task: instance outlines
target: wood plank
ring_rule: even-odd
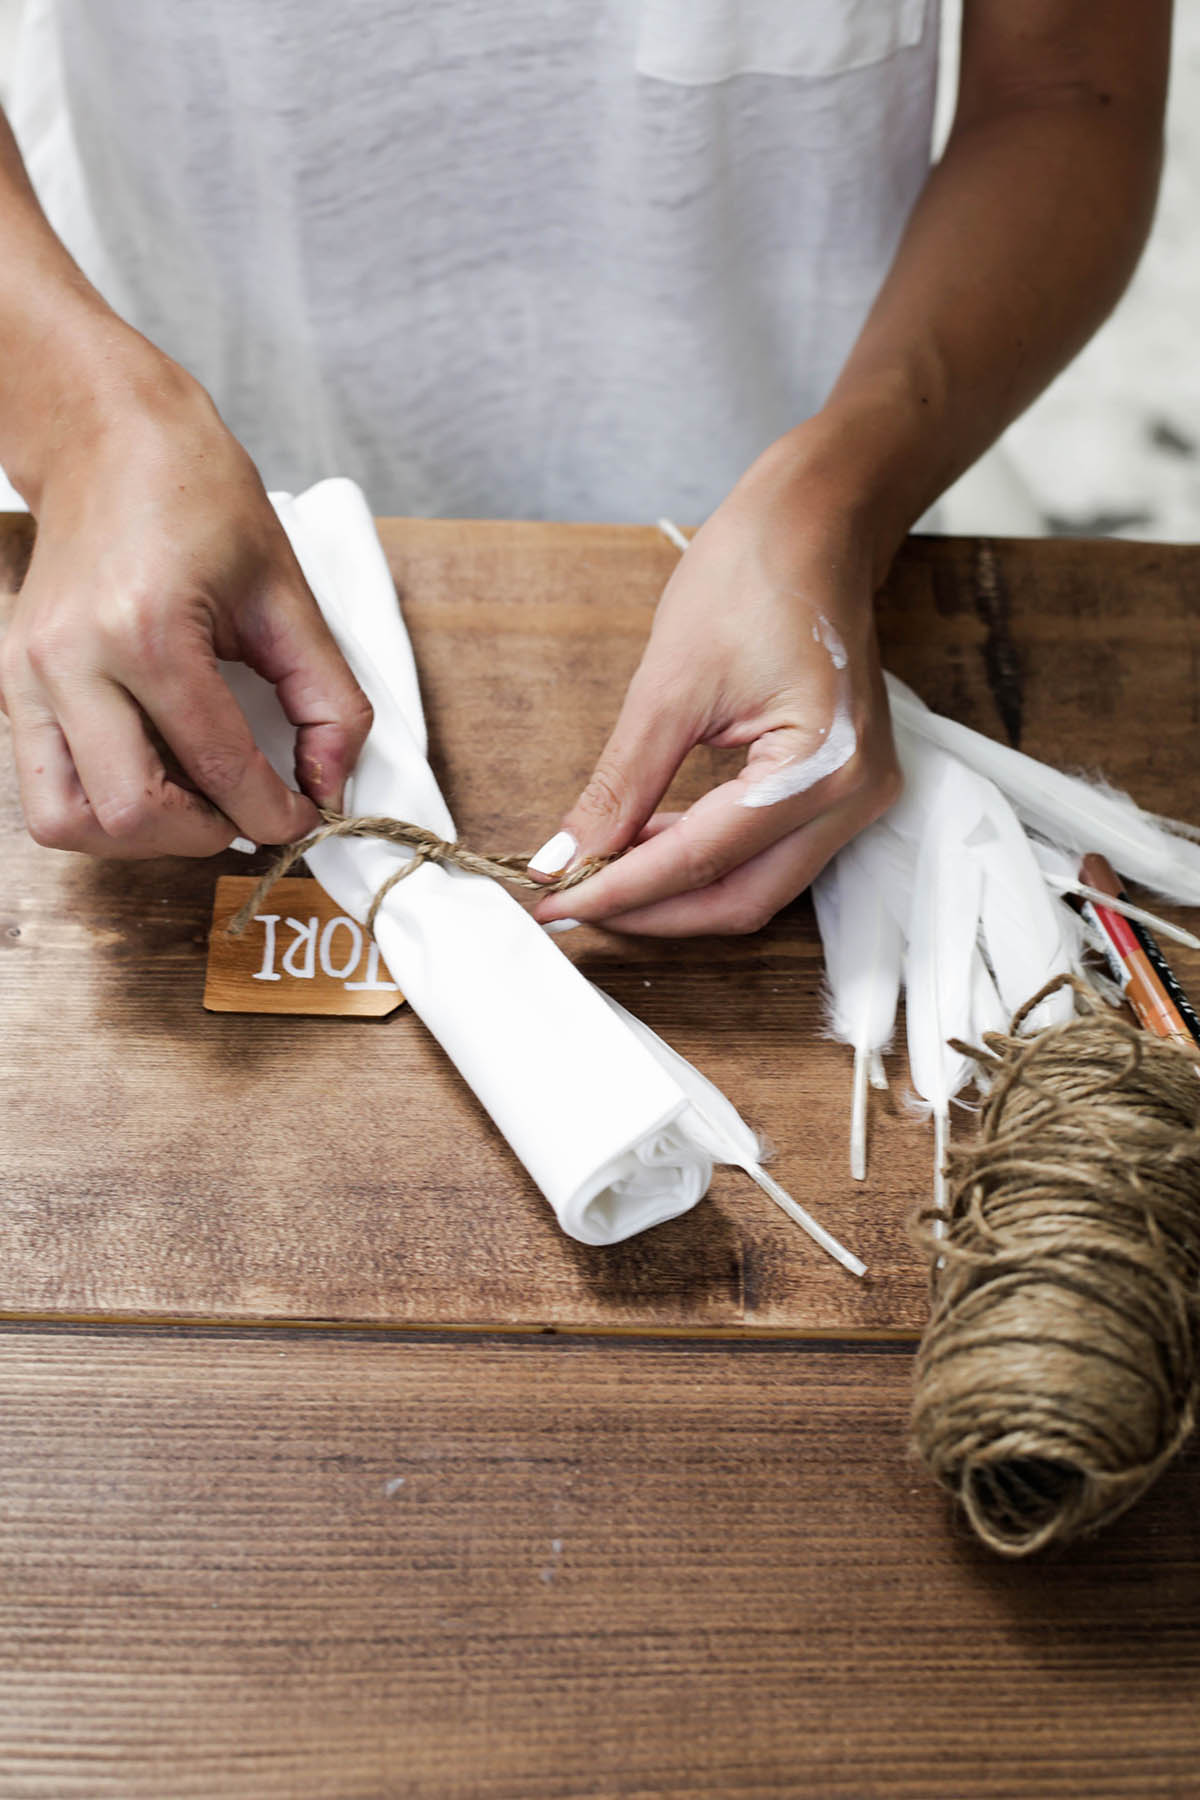
[[[537,1191],[408,1009],[385,1021],[227,1017],[202,1011],[205,936],[216,875],[247,871],[241,857],[118,867],[38,849],[22,831],[9,757],[0,750],[0,1057],[6,1202],[0,1226],[0,1312],[183,1318],[282,1318],[578,1327],[914,1333],[924,1319],[925,1278],[907,1239],[906,1219],[927,1191],[931,1144],[894,1099],[874,1100],[870,1179],[857,1187],[846,1173],[847,1056],[821,1037],[820,956],[808,900],[799,901],[756,938],[661,944],[578,931],[561,940],[566,953],[715,1078],[776,1146],[778,1176],[871,1265],[868,1284],[851,1281],[735,1173],[719,1171],[709,1199],[691,1216],[608,1252],[562,1239]],[[913,540],[880,606],[887,661],[940,708],[1059,762],[1098,767],[1161,810],[1200,812],[1194,772],[1200,697],[1199,549],[1114,543]],[[536,846],[584,780],[614,715],[675,552],[652,529],[392,520],[381,528],[421,667],[435,766],[467,839],[484,847]],[[0,578],[12,588],[28,551],[27,521],[0,524]],[[693,758],[680,792],[697,793],[723,761],[708,753]],[[1182,974],[1200,990],[1200,961],[1180,956]]]
[[[430,1341],[276,1332],[157,1333],[9,1328],[0,1334],[0,1787],[8,1800],[214,1796],[525,1800],[617,1795],[652,1800],[962,1800],[1192,1794],[1200,1759],[1200,1459],[1189,1455],[1132,1516],[1092,1546],[1023,1568],[992,1561],[947,1520],[942,1500],[904,1461],[908,1356],[757,1344],[662,1346],[537,1339]]]

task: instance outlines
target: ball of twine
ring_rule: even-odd
[[[1200,1081],[1195,1061],[1177,1045],[1134,1028],[1078,981],[1076,1017],[1031,1036],[1021,1033],[1025,1018],[1061,978],[1033,997],[1014,1018],[1009,1035],[989,1034],[977,1056],[990,1084],[977,1141],[951,1155],[945,1215],[925,1215],[924,1243],[931,1260],[932,1313],[915,1365],[912,1442],[928,1469],[959,1498],[977,1535],[995,1551],[1017,1557],[1095,1530],[1133,1504],[1175,1455],[1193,1427],[1197,1407],[1200,1328]]]

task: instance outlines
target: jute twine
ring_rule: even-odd
[[[419,825],[383,816],[348,816],[322,809],[323,824],[304,838],[282,847],[275,860],[227,926],[228,935],[240,936],[275,884],[320,842],[339,837],[371,837],[410,849],[414,853],[385,880],[373,897],[366,922],[368,932],[373,934],[379,907],[391,889],[425,863],[449,865],[520,888],[545,894],[570,890],[615,859],[611,857],[589,857],[567,873],[548,879],[536,879],[526,872],[531,855],[483,855],[454,840],[446,840]]]
[[[1191,1432],[1197,1409],[1200,1330],[1200,1078],[1188,1053],[1127,1023],[1078,981],[1076,1017],[1031,1036],[1021,1032],[1028,1013],[1067,978],[1058,978],[1016,1013],[1008,1035],[988,1034],[976,1055],[991,1081],[976,1143],[951,1154],[943,1236],[926,1227],[923,1239],[931,1261],[932,1315],[916,1360],[911,1441],[930,1471],[959,1498],[978,1536],[995,1551],[1017,1557],[1095,1530],[1129,1507],[1158,1476]]]

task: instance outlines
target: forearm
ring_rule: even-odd
[[[927,505],[973,462],[1079,349],[1116,302],[1136,263],[1152,217],[1161,157],[1161,110],[1166,61],[1165,25],[1158,83],[1143,76],[1133,92],[1094,79],[983,103],[968,91],[949,144],[910,219],[886,283],[824,410],[796,434],[810,483],[826,481],[832,504],[849,510],[867,536],[876,579],[881,579],[901,539]]]
[[[114,313],[79,269],[48,224],[30,184],[9,125],[0,112],[0,240],[5,246],[0,265],[0,462],[35,511],[48,473],[65,448],[77,449],[101,429],[108,418],[140,392],[146,399],[165,383],[187,381],[182,372]]]

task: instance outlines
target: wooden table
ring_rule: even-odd
[[[375,1021],[206,1014],[200,1004],[213,880],[243,859],[111,866],[37,848],[23,833],[7,751],[0,753],[0,1395],[0,1796],[483,1796],[488,1800],[1030,1796],[1200,1795],[1200,1455],[1188,1454],[1142,1505],[1095,1544],[1016,1568],[984,1555],[905,1456],[910,1347],[924,1320],[924,1276],[906,1222],[927,1191],[931,1145],[894,1098],[875,1109],[869,1180],[846,1175],[847,1053],[820,1037],[820,952],[807,900],[753,938],[660,945],[572,932],[563,950],[712,1075],[775,1143],[779,1177],[871,1265],[856,1285],[731,1170],[692,1215],[609,1251],[566,1241],[522,1169],[410,1012]],[[886,661],[939,708],[1056,762],[1099,768],[1157,810],[1199,813],[1200,551],[1156,545],[913,540],[901,558],[880,610]],[[388,521],[381,528],[417,653],[438,774],[466,839],[486,847],[537,845],[582,784],[610,722],[675,553],[650,529]],[[12,596],[29,551],[27,523],[0,519],[0,590]],[[678,792],[697,793],[723,759],[693,757]],[[1200,960],[1179,956],[1182,975],[1200,989]]]

